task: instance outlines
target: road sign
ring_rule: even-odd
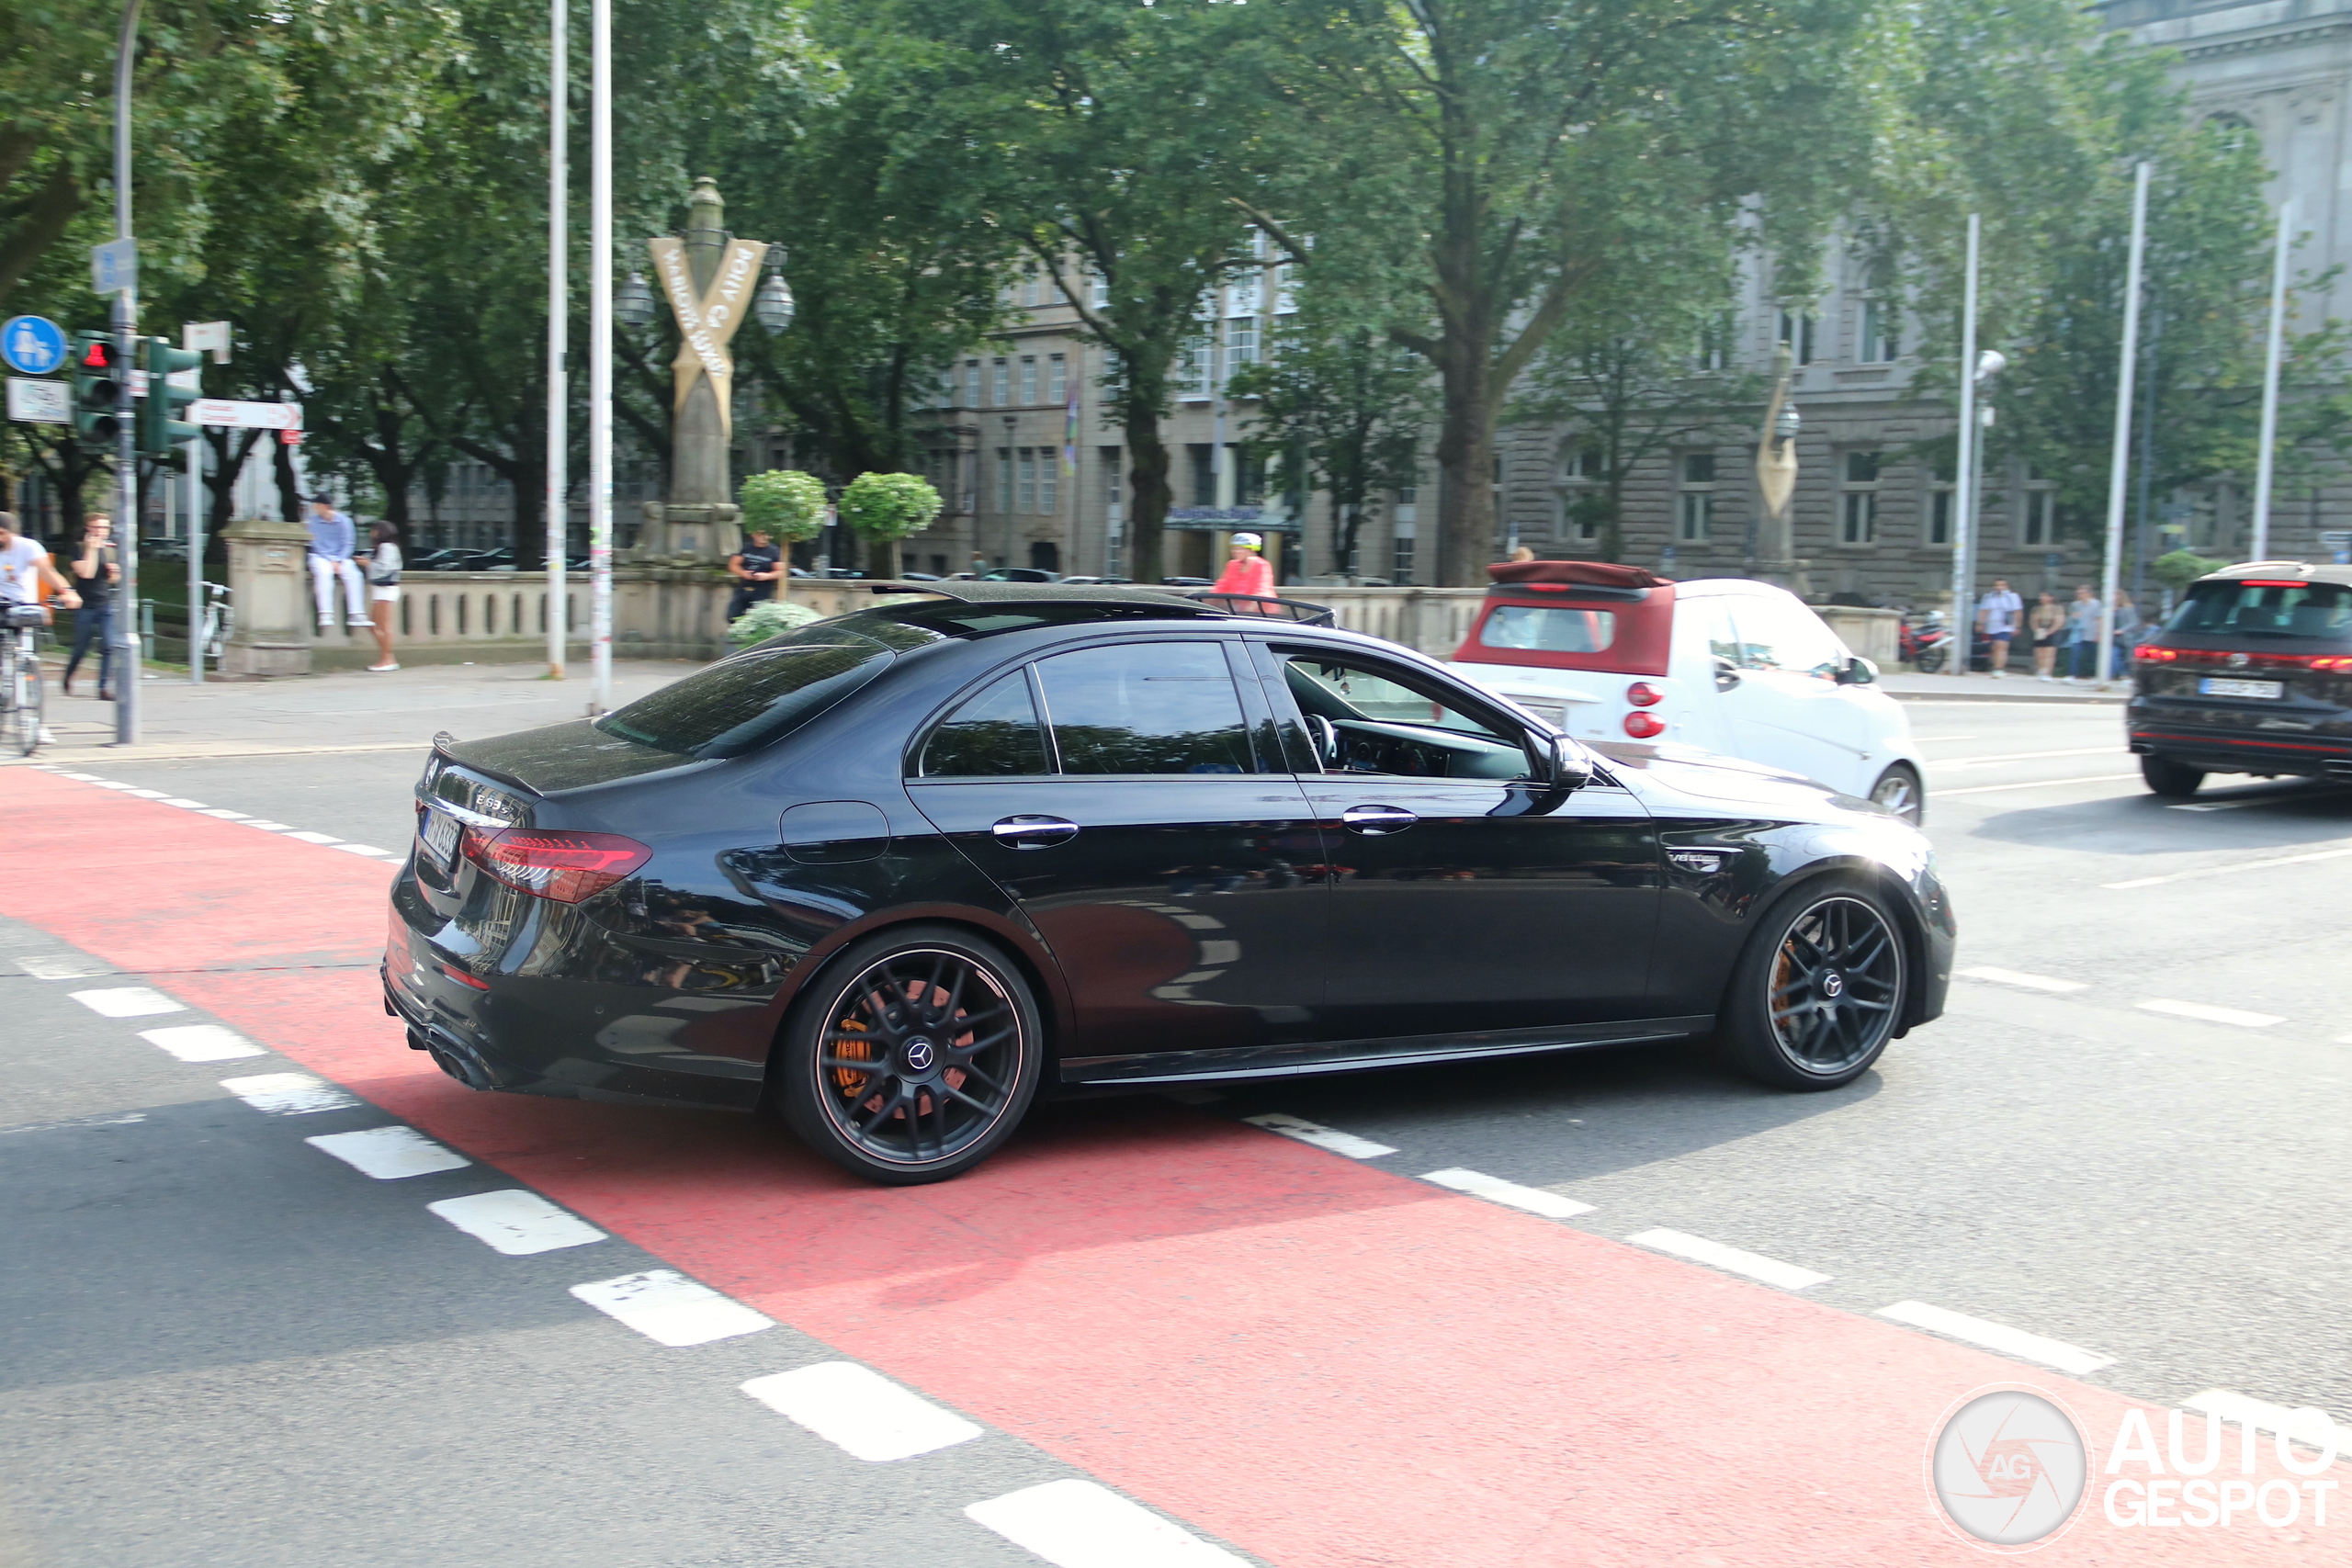
[[[70,384],[62,381],[33,380],[11,377],[6,381],[7,409],[9,419],[25,423],[72,423],[73,408]]]
[[[135,240],[122,238],[93,247],[91,254],[92,289],[101,295],[134,291],[137,284],[137,254]]]
[[[62,367],[67,355],[67,336],[56,323],[43,317],[27,315],[13,317],[0,326],[0,359],[11,369],[27,376],[45,376]]]
[[[299,431],[302,428],[302,407],[300,403],[199,399],[188,406],[188,417],[198,424],[232,427]]]
[[[298,428],[280,429],[279,437],[281,444],[287,446],[298,446],[302,443],[304,432]]]
[[[2322,547],[2337,552],[2352,548],[2352,530],[2327,530],[2320,533],[2319,539]]]

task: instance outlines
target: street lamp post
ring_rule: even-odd
[[[137,444],[132,371],[138,306],[133,271],[131,284],[115,291],[112,313],[117,372],[117,535],[120,572],[113,640],[116,648],[116,746],[138,743],[144,651],[139,627],[138,566],[140,519],[137,471]],[[115,77],[114,177],[117,243],[125,244],[132,239],[131,66],[141,0],[125,0],[121,15]],[[190,571],[200,572],[200,563],[190,562]]]

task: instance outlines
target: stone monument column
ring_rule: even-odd
[[[682,344],[673,366],[674,393],[670,489],[666,501],[645,503],[647,527],[635,554],[644,562],[684,564],[724,560],[737,550],[740,509],[733,501],[729,478],[733,360],[728,345],[752,303],[766,244],[729,237],[724,227],[724,201],[713,179],[698,178],[689,203],[689,222],[681,236],[652,239],[649,244],[661,288],[680,325]]]
[[[1781,585],[1802,597],[1810,598],[1809,560],[1796,557],[1791,505],[1798,473],[1796,438],[1801,420],[1789,400],[1793,361],[1789,344],[1782,343],[1776,355],[1775,384],[1766,412],[1756,457],[1756,470],[1765,514],[1758,534],[1758,558],[1752,565],[1756,578]]]

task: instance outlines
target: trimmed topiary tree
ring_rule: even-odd
[[[928,526],[942,510],[942,498],[930,481],[912,474],[867,472],[855,479],[843,492],[839,504],[840,520],[873,546],[879,555],[883,579],[896,578],[899,572],[898,540]]]
[[[796,470],[771,470],[746,477],[738,490],[742,528],[746,535],[755,530],[768,534],[782,547],[784,570],[776,581],[775,597],[785,598],[790,579],[790,546],[815,537],[825,525],[826,492],[824,483],[810,474]]]
[[[2177,594],[2196,580],[2222,569],[2231,563],[2219,559],[2204,558],[2183,547],[2155,558],[2148,563],[2149,572]]]

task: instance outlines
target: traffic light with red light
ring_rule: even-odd
[[[73,351],[74,423],[77,438],[85,446],[112,454],[117,449],[121,431],[119,403],[121,378],[128,375],[130,367],[119,365],[114,340],[109,334],[85,333],[75,335]]]

